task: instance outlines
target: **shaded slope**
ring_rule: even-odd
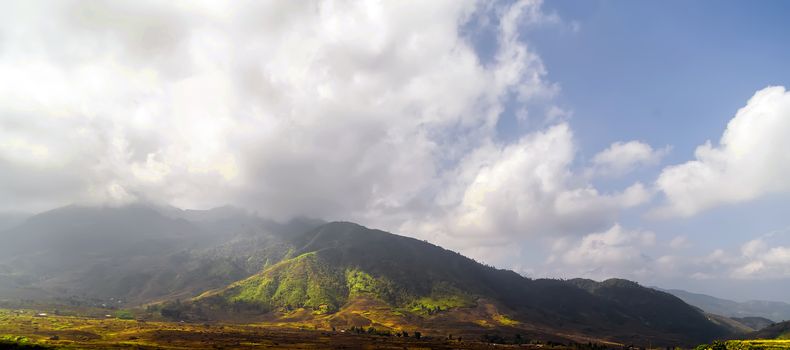
[[[79,295],[123,297],[145,292],[147,280],[156,279],[155,275],[165,273],[161,268],[168,263],[168,255],[188,249],[201,247],[208,243],[210,236],[184,220],[169,219],[148,208],[137,206],[118,208],[99,208],[68,206],[33,216],[16,228],[0,233],[3,244],[0,248],[0,262],[8,273],[18,277],[25,276],[23,287],[37,286],[62,295]]]
[[[709,313],[705,313],[705,316],[712,322],[728,330],[731,335],[741,335],[750,333],[755,331],[755,329],[736,320],[728,317]]]
[[[628,310],[639,311],[634,313],[636,320],[648,327],[663,330],[667,332],[676,333],[718,335],[718,328],[709,322],[704,314],[691,307],[680,299],[670,294],[653,289],[643,287],[634,282],[621,279],[611,279],[601,282],[582,279],[575,279],[568,281],[593,294],[614,302]]]
[[[790,321],[783,322],[777,323],[755,332],[751,333],[744,337],[746,339],[790,339]]]
[[[753,330],[758,331],[770,326],[776,323],[771,320],[761,317],[742,317],[740,318],[736,317],[732,317],[732,319],[744,325],[749,327]]]
[[[67,206],[33,216],[17,227],[0,233],[3,243],[0,247],[0,299],[34,299],[64,297],[81,302],[103,303],[111,298],[133,305],[164,299],[192,297],[208,289],[217,288],[251,275],[267,265],[281,260],[292,247],[280,236],[306,230],[318,225],[315,221],[299,220],[286,224],[279,224],[261,219],[244,211],[228,207],[204,211],[167,208],[139,204],[119,207],[97,207]]]

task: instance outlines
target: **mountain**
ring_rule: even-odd
[[[624,280],[607,281],[530,279],[508,270],[496,269],[430,243],[346,222],[327,223],[309,219],[297,219],[281,224],[238,208],[224,207],[207,210],[183,210],[171,207],[140,204],[118,207],[69,206],[32,216],[16,227],[0,232],[0,300],[43,299],[91,306],[112,304],[121,308],[140,307],[173,319],[199,321],[266,322],[327,328],[372,327],[382,330],[420,330],[429,334],[463,334],[481,338],[518,334],[528,338],[566,342],[610,341],[623,344],[694,345],[727,335],[728,330],[709,320],[703,313],[671,295]]]
[[[29,298],[34,294],[41,298],[68,298],[79,301],[95,299],[102,303],[112,298],[114,303],[135,305],[155,300],[194,296],[208,289],[219,287],[248,276],[260,270],[268,260],[279,261],[287,251],[278,235],[294,231],[302,232],[320,224],[307,220],[295,221],[284,225],[261,219],[242,211],[225,208],[203,211],[184,211],[172,208],[168,209],[147,205],[133,205],[118,207],[90,207],[71,205],[33,216],[14,228],[0,232],[0,238],[4,243],[0,248],[0,298]]]
[[[761,317],[733,317],[730,318],[752,329],[753,330],[758,331],[773,325],[776,323],[774,321]]]
[[[718,325],[723,328],[727,329],[730,334],[735,336],[747,334],[755,331],[756,329],[751,327],[732,318],[715,314],[709,313],[705,313],[705,316],[712,322]]]
[[[387,329],[411,328],[422,329],[452,328],[457,332],[484,332],[501,329],[528,334],[533,337],[561,334],[568,339],[604,339],[625,343],[679,344],[692,345],[725,335],[726,331],[708,320],[703,314],[674,296],[623,280],[609,281],[529,279],[511,271],[485,266],[461,255],[426,242],[360,226],[352,223],[336,222],[324,225],[288,240],[294,249],[285,259],[247,278],[218,289],[209,291],[188,303],[164,305],[163,313],[179,318],[210,319],[264,320],[318,325],[324,327],[373,327]]]
[[[770,301],[753,301],[739,302],[715,297],[708,295],[688,292],[683,290],[672,289],[663,291],[674,295],[683,300],[688,304],[696,306],[705,311],[711,313],[731,317],[760,317],[768,319],[774,322],[779,322],[785,320],[790,320],[790,304],[782,302]]]
[[[22,223],[26,219],[31,215],[23,213],[17,212],[0,212],[0,231],[6,230],[16,226]]]
[[[777,323],[770,326],[757,331],[748,335],[743,338],[748,339],[790,339],[790,321],[783,322]]]

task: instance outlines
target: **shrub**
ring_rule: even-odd
[[[125,320],[129,320],[134,319],[134,316],[130,311],[126,310],[120,310],[115,313],[115,314],[117,318]]]

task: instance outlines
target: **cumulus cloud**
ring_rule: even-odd
[[[602,193],[582,180],[582,176],[573,172],[570,168],[576,154],[572,134],[567,124],[559,124],[547,129],[526,135],[516,143],[505,145],[490,144],[478,149],[463,160],[455,172],[450,173],[444,189],[437,197],[435,207],[441,209],[433,215],[412,220],[402,226],[402,231],[422,233],[433,240],[452,246],[463,244],[474,246],[489,246],[506,245],[514,241],[544,235],[559,237],[567,235],[578,235],[610,226],[617,218],[620,211],[646,202],[651,194],[638,182],[619,193]]]
[[[314,3],[206,2],[181,3],[68,1],[55,4],[40,2],[16,3],[2,15],[0,106],[0,158],[6,207],[40,202],[43,207],[73,200],[119,203],[142,199],[195,207],[233,202],[251,206],[278,218],[296,214],[329,216],[402,207],[432,185],[442,162],[453,163],[490,136],[506,98],[556,89],[542,81],[545,72],[540,61],[517,36],[520,24],[541,19],[539,1],[481,5],[471,2],[439,1],[428,4],[407,3],[331,2]],[[472,17],[498,15],[497,48],[493,63],[483,66],[470,42],[458,29]]]
[[[788,230],[786,229],[755,238],[747,241],[735,249],[715,249],[705,255],[698,257],[693,256],[689,257],[674,256],[674,268],[662,272],[665,276],[674,277],[681,277],[690,276],[695,279],[707,280],[712,279],[731,279],[736,281],[741,280],[766,281],[790,278],[790,242],[787,235]]]
[[[617,142],[613,143],[606,149],[596,154],[592,160],[592,167],[590,171],[592,175],[607,176],[620,176],[630,172],[641,166],[648,166],[658,164],[663,156],[669,152],[669,147],[658,149],[654,149],[648,144],[638,141],[631,141],[627,142]]]
[[[684,248],[690,246],[689,239],[685,236],[676,236],[669,242],[669,246],[674,249],[679,249]]]
[[[122,204],[140,200],[167,203],[183,207],[206,207],[230,203],[252,208],[267,216],[282,219],[297,215],[350,220],[424,238],[482,256],[501,255],[502,247],[537,235],[576,236],[610,227],[622,210],[648,201],[651,192],[638,182],[625,189],[601,192],[573,167],[576,151],[571,126],[555,117],[564,109],[551,103],[560,86],[547,81],[545,66],[523,37],[523,27],[557,23],[558,17],[542,13],[540,1],[478,3],[457,1],[405,2],[179,2],[117,1],[99,2],[74,0],[55,3],[31,1],[11,3],[0,19],[0,208],[41,210],[75,201],[108,204]],[[514,102],[524,114],[536,100],[546,112],[546,123],[508,143],[498,139],[496,127],[501,114]],[[469,23],[486,23],[494,51],[484,58],[466,29]],[[637,149],[628,165],[605,165],[618,170],[647,162],[658,152],[648,147],[647,157]],[[641,143],[627,143],[610,149],[640,148]]]
[[[787,136],[790,132],[790,93],[783,87],[769,87],[755,93],[746,106],[740,109],[729,123],[718,144],[714,145],[709,141],[697,148],[695,154],[696,159],[682,164],[666,167],[661,173],[656,183],[657,188],[664,193],[667,202],[654,213],[660,216],[690,216],[707,209],[720,205],[744,202],[772,193],[785,193],[790,191],[790,154],[785,150],[790,149],[790,140]]]
[[[775,234],[774,233],[748,241],[741,246],[741,256],[731,264],[733,265],[731,276],[736,278],[747,279],[785,278],[790,277],[790,245],[786,246],[777,244]]]
[[[566,237],[553,240],[551,246],[551,254],[540,270],[541,275],[570,277],[583,276],[598,279],[604,279],[612,277],[622,277],[648,281],[662,281],[691,279],[698,280],[724,280],[737,281],[741,280],[764,281],[787,279],[790,275],[790,230],[786,229],[772,232],[744,242],[735,249],[716,248],[706,254],[686,251],[683,255],[683,248],[688,247],[687,239],[683,236],[677,236],[665,242],[658,242],[660,237],[649,231],[628,229],[616,224],[605,231],[589,234],[579,238]]]
[[[653,232],[627,229],[618,224],[612,226],[604,231],[588,234],[575,241],[564,240],[556,241],[552,249],[553,253],[548,260],[549,270],[554,270],[556,274],[571,277],[576,277],[580,276],[599,279],[603,279],[615,277],[642,277],[654,269],[655,261],[644,253],[645,249],[655,245],[656,237]]]

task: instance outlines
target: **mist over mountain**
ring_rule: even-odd
[[[2,231],[16,226],[22,223],[26,219],[31,215],[24,213],[6,212],[2,212],[4,213],[0,213],[0,231]]]
[[[5,242],[0,249],[0,270],[5,281],[2,288],[18,298],[33,292],[52,296],[107,299],[111,298],[137,303],[172,296],[186,296],[231,282],[257,271],[271,255],[273,259],[278,259],[285,253],[276,249],[279,239],[276,235],[296,230],[301,231],[317,223],[307,220],[279,224],[249,215],[240,210],[223,209],[203,211],[184,211],[147,205],[132,205],[120,207],[92,207],[72,205],[45,212],[31,217],[16,227],[0,232],[0,238]]]

